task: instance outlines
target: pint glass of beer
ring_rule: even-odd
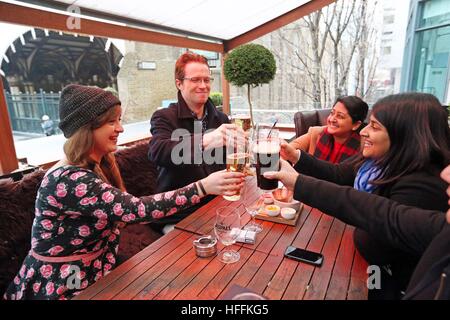
[[[226,134],[226,163],[227,171],[245,173],[246,167],[249,161],[248,144],[246,137],[243,133],[236,130],[228,130]],[[225,200],[232,201],[238,201],[240,198],[240,190],[235,195],[229,196],[223,196]]]
[[[271,129],[271,126],[258,125],[256,129],[257,130],[256,137],[256,141],[253,145],[253,153],[256,164],[256,169],[257,183],[258,187],[264,190],[275,190],[278,186],[278,180],[272,179],[268,179],[263,176],[264,173],[270,171],[279,171],[280,167],[280,142],[278,129]]]

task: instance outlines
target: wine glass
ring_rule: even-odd
[[[214,228],[215,233],[217,237],[221,242],[226,247],[231,245],[235,243],[238,236],[241,230],[240,221],[240,216],[238,210],[233,208],[227,207],[221,207],[216,210],[216,218]],[[240,253],[234,250],[226,250],[226,248],[219,254],[219,260],[226,264],[237,262],[240,258]]]
[[[246,211],[251,217],[250,221],[244,228],[245,230],[252,231],[258,233],[263,230],[262,225],[256,222],[255,216],[264,205],[263,200],[261,189],[257,188],[256,192],[258,197],[257,201],[252,201],[252,193],[250,187],[250,183],[251,182],[247,181],[244,186],[241,192],[241,199],[243,203],[244,207]]]

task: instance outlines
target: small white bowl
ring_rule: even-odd
[[[292,200],[291,202],[285,202],[274,199],[274,204],[280,207],[281,208],[291,208],[295,210],[296,211],[298,211],[300,207],[301,203],[300,202],[296,200]]]
[[[265,212],[270,216],[274,217],[279,215],[280,211],[280,207],[276,205],[267,205],[265,208]]]
[[[295,209],[288,207],[286,207],[281,209],[281,215],[284,219],[289,220],[295,219],[294,218],[295,216],[297,211]]]

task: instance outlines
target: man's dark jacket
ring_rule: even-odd
[[[168,108],[157,110],[153,115],[151,121],[151,131],[152,137],[149,146],[149,159],[157,165],[159,173],[157,183],[157,193],[176,189],[184,186],[203,178],[216,171],[225,169],[225,152],[224,148],[212,150],[206,150],[205,155],[210,154],[214,159],[217,153],[222,156],[218,164],[206,164],[201,156],[202,151],[200,146],[202,133],[194,135],[194,124],[197,120],[189,109],[180,92],[178,92],[178,102],[170,104]],[[207,113],[207,122],[206,131],[215,129],[224,123],[230,123],[227,115],[217,110],[209,98],[205,105]],[[178,164],[173,162],[172,153],[175,147],[177,155],[182,147],[188,148],[190,152],[188,164]],[[172,135],[176,129],[184,129],[185,133],[180,136],[173,142]],[[207,196],[201,203],[201,206],[212,198]],[[176,219],[170,222],[166,219],[160,222],[168,223],[175,222],[181,219]],[[185,212],[185,214],[192,212],[199,206],[195,207]],[[197,125],[201,128],[199,121]],[[193,158],[196,152],[196,159]],[[176,217],[180,217],[179,213]]]

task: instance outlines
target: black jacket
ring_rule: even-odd
[[[201,141],[201,134],[194,137],[194,123],[196,119],[192,114],[186,103],[179,92],[178,95],[178,103],[171,103],[168,108],[157,110],[153,115],[151,121],[151,130],[152,138],[149,145],[149,159],[157,164],[159,172],[158,181],[157,192],[163,192],[176,189],[203,178],[216,171],[225,169],[225,161],[220,164],[207,164],[203,162],[194,165],[194,156],[196,152],[197,160],[201,149],[198,148]],[[228,116],[217,110],[209,98],[205,106],[207,110],[207,130],[217,128],[224,123],[229,123]],[[172,161],[171,155],[174,148],[179,148],[184,145],[191,149],[189,160],[191,164],[177,164]],[[182,136],[176,141],[171,140],[172,132],[177,129],[185,129],[186,134]]]
[[[295,187],[294,198],[335,217],[346,223],[353,225],[385,239],[387,243],[398,249],[421,257],[410,281],[404,299],[450,299],[450,224],[446,223],[445,213],[438,211],[430,211],[403,205],[383,197],[355,190],[351,187],[342,186],[303,175],[299,175]]]
[[[180,92],[178,92],[178,102],[170,104],[168,108],[157,110],[153,115],[151,119],[151,130],[152,138],[149,144],[149,149],[148,158],[158,166],[157,193],[174,190],[206,177],[210,174],[216,171],[225,169],[225,152],[224,148],[209,150],[204,151],[206,155],[210,154],[213,158],[217,155],[223,155],[219,164],[208,164],[203,161],[201,144],[202,134],[194,134],[194,124],[197,120],[192,114]],[[207,112],[207,125],[206,130],[216,129],[224,123],[230,123],[227,115],[217,110],[209,98],[205,105]],[[191,207],[173,216],[159,219],[152,226],[157,229],[165,224],[176,223],[212,199],[214,196],[208,196],[203,198],[199,204]],[[174,149],[176,154],[183,147],[191,149],[187,159],[189,164],[182,163],[180,164],[174,163],[171,156]],[[181,132],[176,141],[171,141],[172,133],[177,129],[184,129],[184,134]]]
[[[392,247],[382,236],[357,228],[354,233],[355,246],[363,257],[371,264],[389,267],[391,276],[387,273],[383,273],[383,290],[370,291],[370,299],[393,299],[401,297],[400,292],[404,291],[421,256],[401,251]],[[402,204],[413,206],[429,210],[448,211],[448,199],[445,191],[447,187],[446,183],[438,176],[442,168],[432,165],[426,169],[408,174],[389,184],[383,185],[376,189],[373,193],[390,199]],[[300,158],[295,167],[298,172],[342,185],[353,186],[357,170],[350,160],[337,165],[332,164],[315,158],[303,151]]]

